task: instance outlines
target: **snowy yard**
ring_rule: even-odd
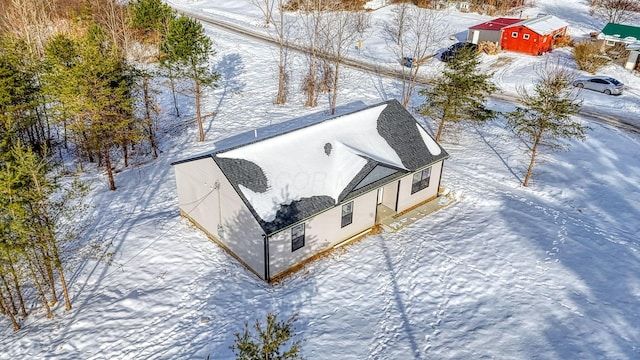
[[[266,285],[179,215],[172,162],[242,141],[257,132],[264,135],[285,130],[294,123],[327,117],[327,98],[315,109],[304,108],[298,91],[285,107],[272,105],[276,87],[274,51],[265,44],[207,27],[218,51],[215,68],[224,77],[219,88],[211,93],[205,111],[217,113],[205,127],[207,141],[198,144],[195,125],[163,115],[160,159],[118,173],[119,190],[110,192],[99,174],[86,174],[93,185],[87,240],[103,244],[103,262],[93,256],[75,260],[68,274],[74,309],[67,312],[58,304],[53,320],[34,313],[15,334],[6,319],[0,320],[0,359],[206,359],[230,359],[234,332],[271,311],[285,317],[298,313],[296,328],[305,339],[302,354],[306,359],[479,359],[640,359],[640,136],[592,122],[585,142],[572,142],[568,151],[541,156],[529,188],[520,187],[529,160],[524,144],[503,126],[503,120],[446,137],[442,145],[451,155],[444,168],[443,185],[457,195],[460,201],[396,233],[383,232],[336,251],[276,285]],[[340,98],[339,114],[399,96],[401,85],[394,80],[347,69]],[[584,92],[585,106],[614,116],[621,113],[640,119],[640,77],[625,70],[613,67],[604,70],[632,88],[619,98]],[[244,0],[217,5],[218,1],[172,0],[173,4],[254,26],[258,13]],[[535,78],[532,69],[542,58],[518,55],[496,71],[495,81],[507,93]],[[596,27],[581,0],[555,5],[556,1],[539,1],[539,10],[565,18],[580,33]],[[466,13],[455,25],[461,30],[487,18]],[[372,38],[370,57],[382,59],[382,43]],[[510,110],[512,105],[494,101],[489,106],[499,110]],[[189,98],[182,99],[182,111],[192,113]],[[418,118],[432,133],[434,125],[423,118]],[[441,63],[434,59],[428,68],[438,71]],[[548,56],[567,57],[564,49]],[[416,106],[423,100],[416,95],[410,104]],[[487,68],[496,58],[486,58]]]

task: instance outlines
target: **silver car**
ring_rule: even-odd
[[[591,77],[581,77],[577,79],[573,82],[573,85],[578,87],[601,92],[608,95],[618,95],[622,93],[624,86],[624,84],[615,79],[611,77],[603,76],[593,76]]]

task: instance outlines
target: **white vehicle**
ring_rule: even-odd
[[[577,79],[573,82],[573,85],[578,87],[596,91],[601,92],[608,95],[618,95],[622,93],[624,86],[624,84],[615,79],[611,77],[603,76],[593,76],[589,77],[581,77]]]

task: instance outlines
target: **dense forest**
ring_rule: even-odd
[[[137,0],[124,5],[116,0],[100,1],[1,0],[0,22],[0,314],[8,317],[16,331],[27,314],[43,309],[47,317],[53,316],[53,308],[62,296],[68,311],[72,306],[67,289],[63,263],[73,255],[73,242],[82,232],[72,219],[86,207],[84,196],[88,190],[76,177],[88,163],[104,171],[110,190],[116,190],[115,165],[129,167],[131,156],[157,158],[160,153],[156,139],[158,108],[155,98],[159,82],[190,84],[184,91],[193,96],[198,107],[196,120],[202,130],[199,106],[202,89],[216,86],[218,75],[209,70],[209,57],[213,55],[212,42],[205,34],[201,24],[184,16],[178,16],[170,7],[159,0]]]

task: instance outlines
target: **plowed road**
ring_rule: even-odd
[[[268,35],[257,32],[250,31],[245,28],[196,13],[180,10],[180,12],[204,23],[242,36],[248,38],[256,40],[272,45],[278,45],[278,43]],[[598,122],[610,125],[632,133],[640,134],[640,119],[636,119],[630,116],[626,117],[614,116],[607,114],[603,114],[593,110],[581,108],[580,115],[592,121]],[[348,58],[343,58],[342,63],[350,68],[400,80],[405,76],[402,71],[379,65],[374,63]],[[492,98],[510,103],[517,104],[517,98],[515,95],[503,94],[493,94]],[[298,44],[290,44],[288,48],[301,53],[309,53],[309,48]],[[425,86],[431,85],[426,78],[417,77],[416,83]],[[329,55],[320,53],[319,55],[329,57]],[[636,97],[640,98],[636,92],[632,92]]]

